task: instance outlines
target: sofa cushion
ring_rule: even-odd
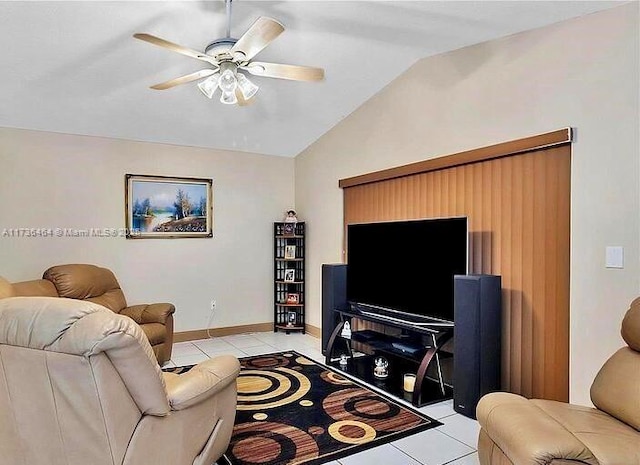
[[[591,400],[597,408],[604,411],[640,431],[640,298],[636,298],[631,304],[629,309],[626,313],[621,326],[621,334],[628,346],[620,349],[608,359],[598,372],[591,387]]]
[[[158,344],[162,344],[166,338],[166,329],[164,325],[159,323],[149,323],[140,326],[148,339],[150,344],[153,346]]]
[[[98,304],[110,309],[116,313],[120,313],[121,310],[126,307],[126,303],[123,292],[119,289],[115,290],[110,290],[99,296],[94,297],[90,297],[84,300]]]
[[[118,282],[113,273],[108,269],[88,264],[65,264],[51,267],[44,272],[43,278],[52,282],[56,288],[59,296],[68,298],[92,301],[108,308],[117,313],[126,307],[126,300]]]
[[[607,360],[598,373],[592,384],[590,393],[592,401],[597,408],[640,431],[640,354],[629,347],[623,347]]]
[[[505,392],[492,392],[482,397],[477,406],[477,418],[482,428],[492,440],[514,464],[521,465],[544,464],[555,463],[562,460],[573,461],[583,464],[600,465],[592,453],[578,438],[556,421],[549,415],[545,415],[536,404],[521,396]]]
[[[629,426],[606,413],[593,408],[554,401],[537,399],[529,401],[535,405],[560,424],[588,448],[598,461],[599,465],[640,465],[640,434]]]
[[[623,320],[621,330],[621,334],[626,343],[635,351],[640,352],[640,298],[636,298],[631,304]]]
[[[175,305],[168,303],[156,303],[152,304],[142,304],[129,306],[121,310],[120,314],[122,314],[131,318],[139,324],[156,323],[166,324],[168,320],[175,311]]]
[[[169,408],[162,373],[157,363],[151,347],[139,326],[128,317],[117,315],[100,305],[75,299],[42,297],[12,297],[0,300],[0,346],[4,344],[13,346],[81,356],[87,358],[104,352],[126,385],[128,390],[142,413],[148,413],[154,415],[167,415]]]
[[[4,278],[0,276],[0,299],[6,298],[8,297],[12,297],[16,294],[11,283]]]
[[[54,285],[50,281],[43,279],[39,279],[35,280],[25,281],[13,283],[13,285],[15,296],[24,296],[33,297],[37,296],[48,297],[58,297],[57,291]]]

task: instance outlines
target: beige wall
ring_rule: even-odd
[[[177,331],[207,328],[211,298],[217,300],[217,310],[211,326],[220,327],[273,321],[272,291],[272,222],[280,219],[284,211],[294,203],[294,161],[288,158],[78,136],[0,128],[0,274],[13,281],[39,278],[48,266],[61,263],[93,263],[112,268],[131,304],[155,301],[169,301],[176,305],[175,325]],[[124,173],[210,178],[214,179],[214,239],[128,240],[122,238],[17,238],[1,237],[4,228],[124,228]]]
[[[296,158],[296,206],[309,225],[308,322],[319,327],[321,317],[320,264],[342,261],[342,196],[338,179],[567,127],[577,128],[572,163],[570,400],[589,405],[589,384],[605,358],[623,343],[619,335],[620,320],[631,299],[638,295],[640,270],[640,228],[639,59],[638,2],[596,14],[421,60]],[[605,269],[604,262],[606,245],[623,245],[625,253],[625,269]]]

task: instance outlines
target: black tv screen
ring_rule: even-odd
[[[347,300],[352,304],[360,304],[387,309],[411,315],[419,315],[454,322],[453,299],[453,277],[457,274],[467,274],[468,264],[468,226],[466,217],[443,218],[358,224],[347,225]]]

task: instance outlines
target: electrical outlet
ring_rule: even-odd
[[[210,307],[211,311],[214,311],[216,308],[216,300],[214,299],[212,299],[210,303]]]

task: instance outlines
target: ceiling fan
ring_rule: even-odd
[[[203,52],[184,47],[147,33],[135,33],[133,37],[207,63],[210,67],[151,86],[154,90],[165,90],[181,84],[199,80],[198,87],[208,98],[212,98],[216,90],[220,87],[221,93],[220,101],[225,104],[244,104],[255,95],[259,87],[248,79],[244,72],[257,76],[302,81],[319,81],[324,79],[324,70],[320,68],[254,61],[253,58],[284,31],[284,26],[274,19],[265,16],[259,17],[239,39],[230,38],[231,0],[225,0],[227,19],[227,35],[210,43]]]

